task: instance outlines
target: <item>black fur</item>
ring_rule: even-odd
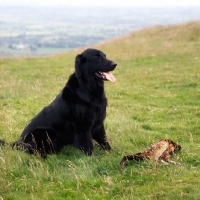
[[[2,144],[2,147],[5,143],[4,140],[0,140],[0,147]]]
[[[13,147],[23,150],[31,154],[38,153],[43,157],[47,154],[58,152],[64,145],[71,145],[83,151],[88,155],[91,155],[93,151],[93,139],[102,147],[105,149],[110,150],[111,148],[107,140],[103,122],[106,116],[106,112],[107,100],[104,91],[104,79],[95,74],[99,72],[108,72],[114,70],[117,64],[112,61],[107,59],[105,55],[102,51],[94,49],[88,49],[76,57],[75,64],[75,71],[71,76],[61,92],[50,105],[42,109],[42,111],[33,118],[25,128],[22,133],[19,140],[13,143]]]

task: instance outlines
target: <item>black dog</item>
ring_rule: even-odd
[[[42,109],[42,111],[33,118],[25,128],[21,135],[20,139],[12,145],[18,149],[23,150],[31,154],[38,153],[43,157],[47,154],[56,153],[64,146],[70,144],[83,151],[88,155],[91,155],[93,151],[93,139],[104,149],[110,150],[111,148],[107,140],[103,122],[106,116],[106,112],[107,100],[104,91],[104,80],[109,80],[114,82],[115,78],[109,71],[114,70],[117,64],[112,61],[107,59],[105,54],[102,51],[94,49],[88,49],[76,57],[75,64],[75,73],[72,74],[61,92],[50,105]]]

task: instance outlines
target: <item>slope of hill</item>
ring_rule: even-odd
[[[0,97],[0,138],[4,138],[7,143],[6,147],[0,147],[0,198],[5,199],[112,199],[200,199],[199,189],[200,181],[199,177],[200,157],[199,153],[200,147],[200,54],[200,21],[174,26],[164,26],[151,27],[134,32],[126,36],[98,44],[93,46],[104,51],[108,57],[114,60],[119,64],[113,73],[118,81],[114,83],[105,83],[108,102],[107,117],[105,123],[107,134],[113,148],[113,152],[104,152],[95,145],[95,154],[91,157],[87,157],[79,151],[70,147],[63,149],[60,154],[49,156],[46,161],[37,156],[31,156],[19,151],[13,150],[7,145],[18,138],[24,126],[31,118],[54,98],[62,88],[69,76],[74,70],[74,57],[84,49],[78,49],[67,53],[44,58],[0,59],[0,86],[1,90]],[[170,165],[164,166],[160,163],[153,163],[148,161],[136,163],[130,161],[125,167],[125,171],[120,170],[119,163],[123,156],[141,151],[160,139],[167,137],[182,146],[181,152],[173,156],[173,160],[180,162],[181,166]]]

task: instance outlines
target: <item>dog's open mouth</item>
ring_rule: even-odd
[[[112,82],[115,82],[116,80],[116,78],[109,72],[99,72],[101,71],[95,73],[97,77],[98,77],[104,80],[108,80]]]

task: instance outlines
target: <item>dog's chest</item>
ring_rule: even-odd
[[[107,99],[104,97],[100,98],[93,98],[93,99],[90,104],[89,108],[88,108],[91,115],[92,117],[93,115],[93,120],[96,121],[102,120],[104,119],[106,115]]]
[[[97,100],[93,100],[91,103],[90,108],[91,108],[95,111],[94,112],[98,113],[105,112],[106,111],[107,101],[106,99],[100,99],[102,100],[98,99],[95,99]]]

